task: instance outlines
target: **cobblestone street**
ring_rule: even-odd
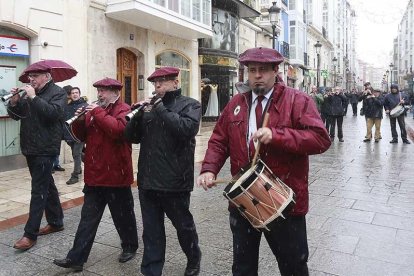
[[[364,143],[365,127],[365,117],[353,117],[349,109],[348,116],[344,117],[344,143],[340,143],[336,138],[328,152],[310,158],[310,210],[307,216],[307,226],[310,254],[308,263],[311,275],[342,275],[346,276],[389,275],[414,275],[414,168],[414,145],[404,145],[400,139],[398,144],[390,144],[391,135],[388,117],[383,120],[382,131],[382,140],[378,143]],[[23,233],[24,223],[0,231],[0,275],[65,275],[71,272],[51,264],[54,258],[63,258],[71,247],[78,224],[81,206],[65,209],[65,230],[61,232],[39,237],[36,246],[25,252],[16,251],[12,246]],[[222,185],[206,192],[196,186],[192,195],[191,210],[195,219],[203,256],[201,264],[201,275],[231,275],[232,253],[232,237],[228,222],[227,201],[222,194],[225,184],[218,184]],[[81,275],[138,275],[142,254],[142,239],[136,259],[123,264],[119,263],[117,258],[120,251],[120,242],[108,210],[106,210],[98,231],[92,251]],[[166,263],[163,274],[169,276],[182,275],[187,261],[179,246],[175,231],[171,224],[166,219],[167,243]],[[264,239],[261,246],[259,276],[268,276],[279,275],[276,261]],[[211,130],[203,130],[198,138],[197,153],[202,159]],[[142,234],[142,228],[137,188],[133,189],[139,236]],[[229,167],[227,163],[219,178],[230,179]],[[24,179],[16,188],[29,187],[28,179]],[[58,187],[64,187],[65,178],[57,177]],[[414,125],[411,113],[405,120],[410,126]],[[79,194],[83,185],[78,185],[75,192]],[[196,165],[196,176],[200,168],[200,161]],[[10,177],[10,173],[4,172],[0,176]]]

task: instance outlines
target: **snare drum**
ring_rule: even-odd
[[[260,159],[256,165],[238,173],[226,187],[223,193],[226,198],[237,207],[241,214],[250,222],[252,226],[259,230],[271,230],[271,222],[276,222],[278,218],[285,218],[286,213],[289,212],[295,203],[295,195],[292,189],[285,184],[277,177],[271,171]]]
[[[390,112],[390,116],[394,118],[396,118],[400,116],[400,115],[404,113],[405,109],[403,105],[398,104],[397,106],[393,108]]]

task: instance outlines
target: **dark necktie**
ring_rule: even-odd
[[[257,98],[257,104],[255,109],[256,119],[256,127],[258,130],[261,126],[261,121],[263,109],[262,106],[262,101],[264,97],[263,95],[259,95]]]
[[[256,123],[256,130],[260,128],[261,124],[262,110],[263,112],[262,105],[262,101],[264,97],[264,96],[261,95],[257,97],[257,104],[255,109]],[[255,148],[254,144],[253,139],[251,139],[249,144],[250,156],[253,157],[255,152]]]

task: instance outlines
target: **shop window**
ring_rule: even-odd
[[[190,96],[190,71],[191,73],[190,63],[189,59],[177,52],[171,51],[166,51],[156,56],[156,60],[155,62],[156,68],[167,66],[171,66],[176,67],[180,69],[180,76],[179,74],[180,85],[182,90],[182,94],[186,96]]]

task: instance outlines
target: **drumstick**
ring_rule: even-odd
[[[212,181],[214,184],[219,184],[228,183],[232,180],[220,179],[216,179]]]
[[[260,140],[258,140],[258,144],[254,155],[254,158],[253,158],[251,167],[254,167],[256,165],[258,156],[260,149],[261,144]],[[269,113],[267,111],[264,117],[262,127],[266,127],[268,122],[269,117]]]

